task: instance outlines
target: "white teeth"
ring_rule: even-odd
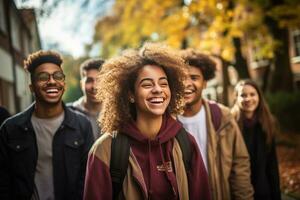
[[[45,91],[48,93],[57,93],[58,91],[58,89],[49,89]]]
[[[184,93],[186,94],[190,94],[194,92],[191,90],[185,90]]]
[[[161,103],[165,100],[162,98],[151,98],[149,101],[152,103]]]

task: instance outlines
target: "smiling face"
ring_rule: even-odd
[[[169,85],[166,74],[162,68],[156,65],[145,65],[139,72],[134,87],[134,95],[130,98],[133,98],[136,106],[137,117],[146,116],[162,116],[165,112],[170,102],[171,94]]]
[[[65,89],[65,85],[64,78],[57,76],[62,73],[62,69],[57,65],[52,63],[44,63],[36,68],[34,72],[32,83],[30,86],[30,90],[34,93],[36,100],[37,103],[55,104],[59,104],[61,101],[61,99]],[[41,75],[46,75],[46,74],[50,75],[49,80],[45,79],[45,77],[41,77]]]
[[[249,118],[253,116],[255,112],[259,105],[259,95],[257,91],[253,86],[249,85],[241,85],[237,90],[237,104],[242,111],[243,113],[244,111],[245,115],[249,117]]]
[[[81,81],[81,87],[84,94],[85,97],[86,95],[87,102],[95,103],[99,103],[99,101],[96,97],[97,92],[96,87],[96,79],[98,74],[98,70],[96,69],[89,69],[84,72],[84,76]]]
[[[189,66],[188,69],[188,78],[185,82],[185,101],[186,105],[191,107],[192,106],[199,103],[201,101],[202,97],[202,91],[206,86],[206,82],[200,69],[196,67],[192,66]]]

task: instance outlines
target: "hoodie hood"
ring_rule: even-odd
[[[179,123],[168,114],[164,114],[163,117],[162,124],[160,129],[154,140],[150,141],[155,143],[159,141],[160,141],[161,144],[166,142],[175,137],[178,131],[181,129],[182,125]],[[125,126],[121,129],[122,134],[126,134],[128,136],[132,139],[142,143],[148,143],[149,139],[143,135],[137,127],[135,121],[132,120],[132,121]]]
[[[121,130],[121,134],[125,134],[129,137],[131,149],[139,164],[142,171],[144,180],[139,180],[136,176],[136,179],[142,186],[144,181],[147,189],[144,193],[144,199],[178,199],[178,190],[176,180],[176,176],[172,164],[172,152],[173,140],[176,135],[182,126],[182,125],[170,116],[171,115],[166,114],[163,117],[161,128],[156,136],[153,140],[148,138],[143,135],[137,127],[135,122],[133,121],[129,123]]]

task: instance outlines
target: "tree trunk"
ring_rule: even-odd
[[[233,38],[233,42],[235,49],[235,68],[237,71],[241,79],[245,79],[250,77],[249,75],[247,62],[243,55],[242,56],[241,43],[241,39],[236,37]]]
[[[222,63],[222,67],[223,83],[223,102],[222,102],[225,106],[229,106],[228,92],[229,82],[228,70],[229,62],[228,62],[222,58],[221,59]]]
[[[186,49],[188,46],[188,42],[186,38],[184,38],[181,42],[181,49]]]
[[[268,16],[266,16],[265,21],[273,37],[276,41],[280,42],[280,46],[275,49],[274,56],[273,64],[274,66],[273,70],[271,72],[270,84],[268,88],[273,93],[279,91],[287,91],[289,92],[293,90],[293,75],[291,70],[291,66],[289,52],[289,34],[288,29],[284,28],[280,28],[277,21],[276,21],[272,18]],[[282,0],[272,0],[271,3],[271,7],[274,6],[278,6],[283,4],[285,2]]]
[[[267,92],[269,83],[270,75],[270,71],[271,67],[269,63],[266,67],[266,68],[263,74],[262,80],[262,84],[261,88],[264,93]]]

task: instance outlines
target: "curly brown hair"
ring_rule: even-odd
[[[31,80],[33,80],[33,75],[36,68],[40,65],[47,62],[53,63],[59,65],[60,67],[63,61],[61,56],[58,52],[51,50],[40,50],[38,51],[33,53],[28,56],[27,59],[24,60],[24,69],[28,71],[31,75]]]
[[[163,69],[167,76],[171,93],[171,98],[167,110],[168,114],[175,115],[182,113],[184,104],[184,81],[186,78],[186,66],[183,59],[182,59],[177,51],[161,44],[153,43],[147,43],[139,50],[130,50],[125,52],[120,56],[109,60],[104,63],[97,80],[97,85],[98,97],[102,102],[102,108],[99,120],[103,132],[113,133],[115,131],[120,131],[123,125],[136,118],[136,112],[134,104],[129,102],[129,94],[134,92],[134,85],[141,69],[146,65],[158,65]]]
[[[207,81],[215,77],[216,64],[209,56],[201,53],[193,49],[189,48],[190,49],[181,50],[181,54],[187,64],[191,66],[194,66],[200,69],[203,75],[205,81],[206,80]]]

